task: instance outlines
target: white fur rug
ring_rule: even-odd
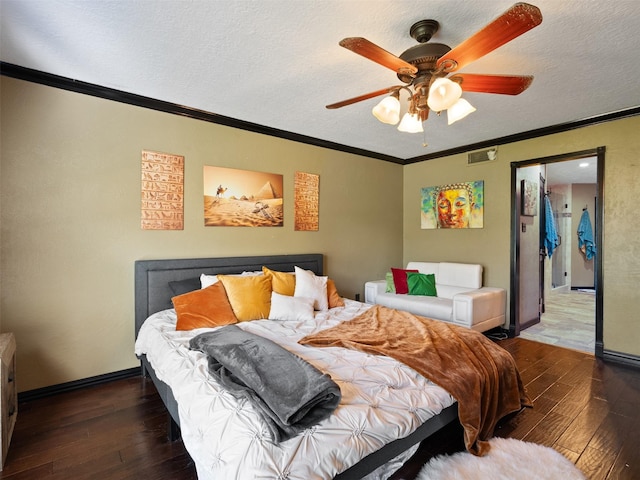
[[[572,462],[554,449],[533,443],[512,439],[496,438],[490,439],[491,449],[488,454],[482,457],[478,457],[466,452],[460,452],[450,456],[442,455],[431,459],[420,472],[415,480],[557,480],[586,480],[585,476],[578,470]]]

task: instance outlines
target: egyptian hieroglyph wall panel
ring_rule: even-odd
[[[294,183],[294,203],[295,216],[294,227],[296,231],[315,231],[319,230],[319,175],[301,172],[295,172]]]
[[[148,151],[143,151],[141,165],[141,228],[147,230],[184,230],[184,156],[166,154]]]

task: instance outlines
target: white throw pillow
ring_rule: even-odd
[[[218,280],[217,275],[211,275],[201,274],[200,278],[201,286],[202,289],[206,288],[218,282]]]
[[[314,301],[314,306],[315,310],[324,311],[328,310],[327,284],[328,276],[317,276],[311,271],[305,270],[295,266],[296,282],[294,294],[294,297],[303,297],[312,298]]]
[[[291,320],[298,321],[313,320],[314,316],[314,301],[312,298],[287,296],[272,292],[269,318],[275,320]]]
[[[201,284],[202,289],[206,288],[218,282],[217,275],[213,275],[201,274],[200,278]],[[232,274],[229,276],[254,276],[263,275],[263,271],[244,271],[240,274]]]
[[[242,276],[256,276],[263,275],[263,271],[243,271],[241,275]]]

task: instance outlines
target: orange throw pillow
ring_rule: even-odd
[[[336,287],[334,281],[331,279],[327,279],[327,288],[328,304],[329,308],[340,307],[344,307],[345,305],[343,298],[339,294]]]
[[[172,301],[177,314],[177,319],[176,330],[190,330],[200,328],[214,327],[236,323],[238,321],[232,309],[223,286],[220,282],[211,286],[173,297]]]

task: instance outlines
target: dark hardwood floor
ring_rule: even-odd
[[[141,378],[131,378],[19,404],[17,423],[1,478],[8,480],[31,479],[53,480],[99,479],[196,480],[195,469],[181,442],[169,443],[166,438],[167,418],[161,402],[151,382]],[[640,370],[602,362],[588,354],[518,338],[497,342],[514,355],[535,406],[502,421],[495,432],[497,436],[517,438],[553,447],[579,466],[590,480],[640,479]],[[417,453],[392,479],[412,479],[426,460],[435,454],[456,452],[463,449],[461,427],[455,423],[422,443]]]

